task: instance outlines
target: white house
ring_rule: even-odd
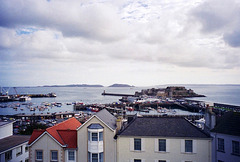
[[[240,162],[240,113],[234,112],[228,112],[225,114],[219,119],[214,129],[211,130],[211,135],[213,138],[213,143],[212,152],[213,162]]]
[[[193,125],[188,121],[182,118],[178,117],[135,117],[128,126],[122,130],[119,134],[117,138],[117,161],[120,162],[211,162],[211,137],[207,134]]]
[[[78,150],[79,148],[78,155],[78,161],[81,162],[116,162],[117,153],[116,152],[116,139],[114,138],[117,132],[117,127],[116,123],[117,119],[105,109],[104,109],[94,115],[82,125],[78,128],[77,132],[78,136]]]
[[[0,161],[3,162],[14,162],[18,161],[27,162],[29,161],[29,154],[27,145],[28,141],[30,138],[30,136],[18,135],[13,135],[13,122],[0,122]]]

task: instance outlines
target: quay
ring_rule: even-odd
[[[0,102],[7,102],[20,101],[24,101],[27,99],[24,97],[37,98],[43,98],[54,97],[58,96],[54,93],[50,93],[46,94],[24,94],[8,95],[1,95],[0,93]]]
[[[105,95],[114,96],[121,96],[124,97],[122,96],[128,97],[130,96],[133,97],[136,95],[126,94],[110,93],[106,93],[104,89],[104,92],[101,94],[105,96]]]

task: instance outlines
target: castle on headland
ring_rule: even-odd
[[[204,95],[200,95],[195,93],[192,89],[187,89],[183,86],[170,86],[166,88],[157,88],[145,89],[140,92],[135,92],[135,96],[140,96],[144,95],[151,96],[155,96],[165,98],[176,98],[193,97],[205,97]]]

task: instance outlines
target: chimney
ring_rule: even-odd
[[[122,116],[118,116],[117,120],[116,121],[117,128],[117,132],[121,130],[122,126],[122,122],[123,118]]]
[[[205,123],[206,127],[210,130],[209,131],[215,127],[216,123],[216,116],[214,112],[212,110],[213,107],[208,105],[207,103],[206,108],[205,119]]]

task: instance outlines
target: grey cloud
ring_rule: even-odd
[[[230,46],[235,47],[240,47],[240,31],[234,31],[230,33],[225,33],[223,37],[225,42],[229,44]]]
[[[125,32],[122,32],[124,28],[124,25],[121,20],[118,16],[116,11],[113,5],[109,4],[89,4],[83,5],[78,1],[64,2],[66,1],[53,1],[49,2],[45,1],[31,1],[33,0],[20,1],[16,0],[10,1],[0,0],[0,26],[8,28],[17,28],[23,26],[34,26],[42,28],[49,28],[60,31],[67,37],[81,37],[103,41],[114,41],[122,38]]]
[[[201,23],[202,27],[202,32],[205,33],[214,33],[219,35],[223,35],[223,40],[229,45],[233,47],[239,47],[240,45],[239,31],[240,21],[240,3],[239,3],[235,0],[221,0],[223,1],[215,0],[209,0],[200,5],[191,12],[196,20]]]

